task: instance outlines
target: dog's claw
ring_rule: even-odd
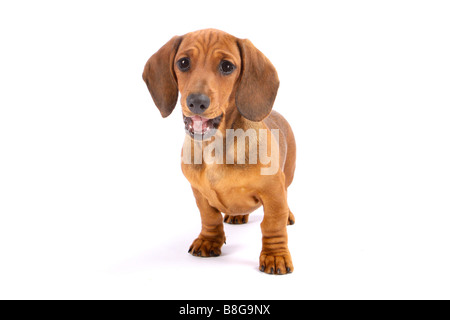
[[[293,269],[292,260],[291,260],[289,252],[285,252],[287,253],[274,255],[266,254],[261,254],[260,259],[260,270],[268,274],[273,274],[280,275],[290,273],[292,273]]]
[[[210,251],[210,256],[215,257],[216,257],[220,255],[213,250]]]
[[[220,256],[221,252],[221,244],[219,244],[224,242],[221,238],[219,241],[212,241],[200,238],[197,238],[193,243],[190,248],[189,253],[190,253],[194,256],[203,257],[215,257]]]
[[[289,215],[288,221],[287,223],[288,225],[292,225],[295,224],[295,218],[292,212],[290,210]]]

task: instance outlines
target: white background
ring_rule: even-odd
[[[450,8],[448,1],[256,1],[1,1],[0,12],[0,298],[80,299],[387,299],[450,298]],[[289,191],[289,203],[297,222],[287,230],[296,272],[286,276],[268,276],[257,271],[261,244],[262,210],[252,214],[248,225],[240,226],[226,225],[227,243],[220,258],[192,258],[186,251],[200,230],[200,217],[188,183],[180,170],[180,154],[184,133],[179,105],[170,118],[162,119],[140,77],[146,60],[173,36],[212,26],[253,42],[276,66],[282,84],[274,108],[287,118],[296,134],[298,153],[296,177]]]

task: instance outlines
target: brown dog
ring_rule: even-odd
[[[295,167],[296,148],[292,130],[286,120],[272,109],[279,85],[277,73],[270,61],[248,40],[239,39],[219,30],[206,29],[174,37],[149,59],[145,66],[143,77],[154,101],[163,117],[170,115],[176,105],[179,90],[181,94],[181,105],[187,133],[183,151],[182,171],[190,183],[201,215],[202,228],[198,238],[194,240],[189,250],[194,256],[210,257],[220,255],[225,239],[223,221],[234,224],[247,223],[249,213],[264,205],[264,218],[261,224],[262,237],[262,251],[260,257],[260,270],[267,273],[286,274],[294,270],[288,246],[286,225],[295,223],[287,203],[287,187],[292,183]],[[215,156],[226,155],[227,161],[206,162],[202,152],[214,142],[222,142],[214,150]],[[259,158],[255,161],[250,161],[257,150],[270,150],[271,165]],[[268,174],[261,173],[275,164],[277,169]],[[196,147],[201,147],[200,160],[195,159]],[[243,137],[244,144],[234,144],[235,138]],[[243,153],[245,161],[239,161],[239,152]],[[231,136],[232,143],[224,139]],[[228,156],[234,160],[230,164]]]

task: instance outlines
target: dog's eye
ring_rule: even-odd
[[[185,72],[189,70],[190,66],[190,62],[189,58],[185,57],[177,61],[177,65],[180,70],[180,71]]]
[[[219,68],[219,69],[221,73],[226,75],[230,74],[234,71],[235,67],[230,61],[224,60],[220,63]]]

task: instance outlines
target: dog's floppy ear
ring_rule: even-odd
[[[149,59],[146,64],[142,75],[155,104],[158,108],[162,116],[166,117],[171,114],[177,102],[178,94],[178,90],[177,83],[173,68],[174,64],[174,58],[182,39],[182,36],[175,36],[170,40],[154,54]]]
[[[270,61],[247,39],[238,39],[237,43],[240,51],[242,64],[240,81],[238,85],[235,98],[237,107],[240,113],[247,119],[253,121],[261,121],[271,112],[279,85],[279,80],[276,70]]]

